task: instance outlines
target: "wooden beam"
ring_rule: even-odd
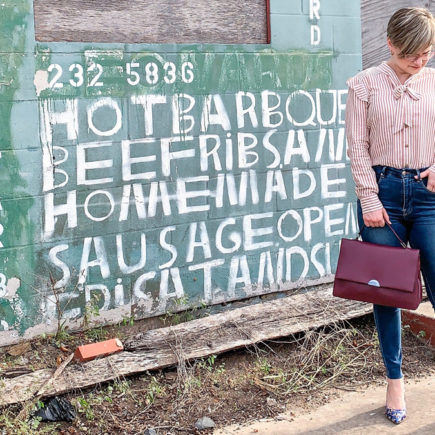
[[[176,365],[178,361],[200,358],[251,345],[263,341],[285,336],[342,320],[360,316],[371,312],[372,305],[332,297],[332,289],[319,289],[268,302],[264,302],[169,327],[143,332],[124,343],[126,351],[108,357],[83,364],[70,365],[44,392],[44,396],[54,396],[75,389],[84,388],[125,376]],[[31,399],[53,374],[52,370],[44,369],[11,379],[4,379],[0,386],[0,405],[6,405],[25,401]]]

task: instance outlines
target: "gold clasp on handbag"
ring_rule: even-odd
[[[374,280],[370,280],[368,283],[368,285],[378,287],[380,287],[380,283],[376,280],[372,279]]]

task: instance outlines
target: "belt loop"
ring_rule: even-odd
[[[387,167],[388,166],[383,166],[381,173],[382,176],[385,176],[386,171]]]
[[[420,169],[416,169],[417,174],[418,178],[418,181],[421,181],[421,176]]]

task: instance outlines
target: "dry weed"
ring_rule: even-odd
[[[372,359],[377,351],[377,337],[375,332],[368,336],[363,334],[348,323],[340,322],[315,330],[311,330],[300,336],[294,336],[288,344],[294,345],[294,351],[284,360],[280,360],[275,364],[265,363],[264,357],[257,366],[255,384],[277,395],[286,395],[297,392],[306,392],[333,385],[339,381],[340,388],[346,388],[347,383],[355,385],[355,380],[372,375],[373,366],[367,362]]]

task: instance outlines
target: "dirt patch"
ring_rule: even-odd
[[[136,434],[152,428],[159,434],[199,433],[195,428],[195,421],[204,416],[209,417],[219,426],[276,416],[286,410],[294,411],[307,410],[338,396],[344,391],[351,391],[366,385],[384,382],[384,370],[378,348],[377,338],[371,314],[361,318],[236,351],[183,364],[179,367],[121,379],[83,391],[75,391],[66,395],[77,411],[77,417],[73,423],[43,423],[36,420],[17,421],[16,418],[23,406],[19,405],[3,409],[0,426],[6,433],[25,433],[102,434],[107,433]],[[125,337],[141,328],[137,321],[133,326],[124,326],[94,329],[82,334],[43,338],[30,342],[30,346],[15,350],[23,354],[10,356],[11,347],[0,349],[0,369],[4,375],[18,369],[36,369],[56,366],[79,344],[116,337]],[[435,372],[434,350],[404,329],[403,334],[404,362],[404,374],[409,378]],[[211,433],[211,429],[200,432]]]

